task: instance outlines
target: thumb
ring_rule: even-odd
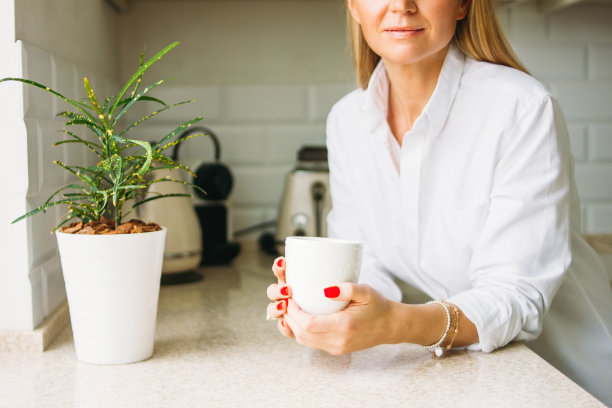
[[[336,285],[328,287],[324,289],[324,293],[325,297],[333,300],[344,301],[349,300],[358,301],[362,301],[366,300],[369,295],[368,286],[363,284],[357,284],[348,282],[344,282]]]

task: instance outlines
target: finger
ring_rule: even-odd
[[[277,278],[280,284],[281,283],[285,283],[285,270],[286,266],[285,262],[285,258],[281,256],[281,257],[276,258],[273,264],[272,269],[272,270],[274,274]]]
[[[286,305],[287,301],[288,300],[284,299],[267,305],[267,316],[271,319],[275,319],[281,317],[286,311]]]
[[[364,284],[356,284],[348,282],[344,282],[336,285],[328,287],[324,289],[324,294],[328,299],[340,301],[352,300],[358,302],[366,302],[371,295],[369,286]]]
[[[270,284],[267,289],[267,295],[270,300],[276,301],[281,299],[285,299],[291,296],[292,292],[290,287],[285,284]]]
[[[299,331],[314,333],[323,333],[331,331],[336,324],[337,319],[334,314],[326,315],[314,315],[304,312],[293,299],[288,299],[287,313],[286,313],[285,318],[294,332]]]
[[[277,324],[278,329],[284,337],[294,338],[295,336],[293,332],[289,326],[284,318],[280,318]]]

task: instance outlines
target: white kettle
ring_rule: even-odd
[[[167,232],[163,263],[162,274],[174,274],[193,270],[199,266],[202,255],[202,233],[199,221],[190,197],[167,197],[147,202],[141,205],[138,213],[140,218],[147,222],[153,221],[167,228]],[[162,194],[190,194],[187,185],[169,181],[155,183],[149,186],[146,194],[146,198]],[[184,181],[180,169],[157,169],[152,172],[152,177],[156,179],[165,178]]]

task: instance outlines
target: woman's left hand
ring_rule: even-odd
[[[342,283],[337,286],[339,290],[339,295],[331,299],[336,300],[350,300],[349,305],[344,310],[328,315],[312,315],[302,311],[293,299],[289,299],[285,320],[289,325],[298,343],[310,347],[324,350],[332,354],[337,355],[365,349],[380,344],[393,342],[393,334],[398,323],[393,316],[393,302],[387,299],[368,285],[362,284]],[[337,290],[332,289],[326,291],[334,295]]]

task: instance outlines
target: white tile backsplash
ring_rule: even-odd
[[[43,292],[45,295],[43,306],[44,315],[50,314],[65,298],[65,289],[63,276],[59,260],[59,256],[53,256],[41,265],[42,271],[42,282]]]
[[[567,125],[570,138],[571,151],[576,162],[582,162],[587,160],[587,124],[567,122]]]
[[[221,158],[223,162],[231,164],[233,166],[241,166],[262,165],[265,159],[266,133],[266,127],[260,124],[254,124],[252,125],[222,125],[210,127],[220,140],[221,148]],[[207,152],[206,157],[212,157],[213,149],[211,140],[207,137],[202,137],[194,141],[192,147],[194,151]]]
[[[266,151],[266,161],[270,164],[285,164],[290,165],[295,163],[297,159],[297,153],[300,147],[306,145],[325,145],[325,126],[321,123],[317,124],[299,125],[279,125],[271,126],[269,130],[267,150]]]
[[[588,62],[589,74],[589,78],[595,80],[601,80],[612,81],[612,45],[591,45],[589,48],[589,57]]]
[[[605,124],[594,124],[589,127],[589,160],[596,162],[603,162],[612,163],[612,123]]]
[[[335,103],[355,87],[350,84],[321,84],[319,85],[311,85],[309,88],[309,95],[310,113],[309,117],[310,121],[320,122],[325,121],[330,110]]]
[[[549,22],[547,16],[537,12],[537,6],[533,3],[525,4],[505,9],[498,13],[502,16],[508,15],[509,25],[506,34],[513,46],[517,43],[524,43],[529,44],[540,43],[544,43],[548,41]]]
[[[284,184],[285,176],[292,166],[280,166],[268,167],[258,166],[256,167],[239,167],[234,169],[233,173],[235,178],[234,191],[230,199],[233,205],[242,207],[249,206],[277,206],[279,202]]]
[[[544,15],[549,23],[550,39],[559,43],[574,44],[587,42],[597,44],[612,44],[610,17],[611,10],[609,6],[604,5],[584,4],[579,7],[574,7],[565,9],[561,12]]]
[[[605,204],[592,204],[587,207],[587,223],[588,221],[587,230],[591,233],[602,233],[609,234],[612,229],[612,204],[607,203]]]
[[[75,87],[75,82],[73,72],[73,64],[61,57],[53,55],[51,55],[51,75],[52,73],[51,88],[68,98],[75,98],[77,94]],[[75,108],[68,103],[63,101],[56,97],[52,97],[53,105],[53,116],[55,116],[59,113],[65,111],[73,111]]]
[[[50,87],[52,82],[51,54],[45,51],[31,45],[23,43],[22,55],[23,61],[23,77]],[[34,119],[52,119],[54,115],[53,108],[53,96],[41,89],[36,87],[24,84],[24,117]]]
[[[575,167],[576,175],[576,180],[581,200],[584,202],[599,201],[612,202],[612,173],[612,163],[585,163],[583,164],[577,163]]]
[[[610,108],[612,105],[612,81],[600,81],[594,82],[588,81],[569,81],[565,82],[557,81],[551,81],[552,92],[557,98],[562,108],[567,120],[596,121],[610,121],[612,112]]]
[[[155,123],[161,123],[168,122],[173,124],[185,122],[199,116],[203,116],[206,121],[217,121],[221,120],[222,111],[221,110],[221,88],[217,86],[178,86],[174,85],[174,81],[169,81],[152,89],[147,95],[155,97],[170,105],[189,100],[196,100],[193,102],[169,109],[148,120]],[[137,102],[130,110],[130,118],[137,120],[146,116],[164,107],[158,103],[147,101]],[[144,80],[146,86],[151,85]]]
[[[587,47],[583,45],[578,44],[576,45],[547,45],[546,47],[534,45],[518,45],[515,50],[522,59],[529,62],[528,68],[535,77],[548,80],[555,79],[580,80],[586,78],[586,57]]]
[[[246,122],[295,122],[304,121],[308,118],[307,87],[299,85],[248,85],[246,86],[227,86],[226,91],[226,121]]]

